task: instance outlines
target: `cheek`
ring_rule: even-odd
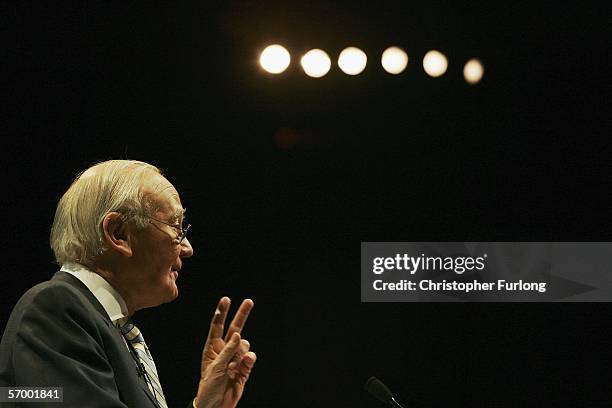
[[[165,270],[169,270],[175,264],[178,257],[179,251],[170,251],[166,247],[165,250],[159,250],[157,260],[159,267]]]

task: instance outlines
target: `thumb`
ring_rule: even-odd
[[[216,362],[220,364],[227,365],[231,361],[235,354],[238,350],[240,343],[241,338],[239,333],[235,332],[232,336],[230,340],[225,346],[220,353],[216,359]]]

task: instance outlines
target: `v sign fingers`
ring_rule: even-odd
[[[246,340],[241,338],[241,332],[254,305],[252,299],[246,299],[242,302],[230,324],[224,336],[224,326],[230,307],[230,301],[229,297],[222,297],[219,302],[211,321],[208,335],[202,355],[201,374],[198,389],[194,403],[198,406],[212,408],[235,408],[243,393],[244,388],[257,356],[250,350],[250,343]]]
[[[254,302],[250,299],[245,299],[240,306],[229,327],[225,339],[226,343],[231,338],[234,333],[240,333],[244,327],[250,313],[254,306]]]

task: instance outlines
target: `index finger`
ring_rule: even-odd
[[[229,327],[225,339],[226,342],[229,341],[234,333],[241,333],[242,330],[251,311],[254,306],[254,302],[250,299],[245,299],[240,306]]]
[[[207,342],[213,339],[222,338],[223,336],[225,320],[230,306],[231,301],[228,297],[224,296],[219,301],[211,322],[207,339]]]

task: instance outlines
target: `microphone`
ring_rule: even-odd
[[[367,381],[364,386],[364,389],[374,397],[382,402],[394,407],[399,408],[403,408],[395,399],[392,393],[387,386],[378,379],[372,375]]]

